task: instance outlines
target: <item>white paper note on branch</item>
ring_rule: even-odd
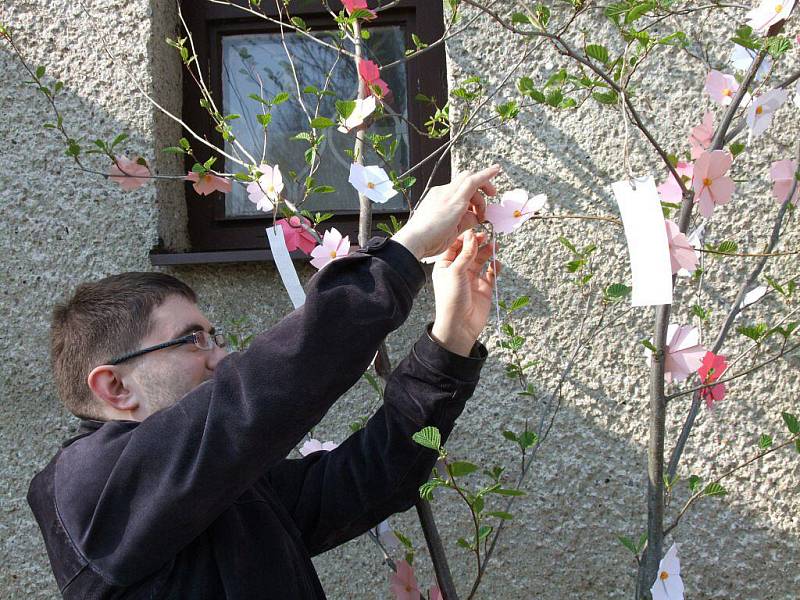
[[[305,293],[299,279],[295,268],[288,250],[286,244],[282,227],[278,226],[266,227],[266,234],[273,257],[275,263],[283,283],[287,291],[295,309],[303,305],[305,301]]]
[[[669,251],[669,246],[660,199],[652,177],[634,179],[633,186],[630,181],[621,181],[611,184],[618,204],[623,222],[629,251],[632,275],[632,306],[639,306],[672,304],[672,272]]]

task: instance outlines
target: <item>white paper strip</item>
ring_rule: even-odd
[[[632,306],[639,306],[672,304],[672,274],[668,242],[664,218],[658,194],[652,177],[638,178],[634,181],[635,190],[629,181],[620,181],[612,184],[612,188],[617,200],[622,218],[630,256],[632,276]]]
[[[287,291],[295,309],[303,305],[305,301],[305,293],[299,279],[285,242],[282,226],[266,227],[266,234],[273,257],[275,263],[283,283]]]

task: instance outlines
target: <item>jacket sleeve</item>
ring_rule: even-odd
[[[350,436],[337,448],[329,452],[316,452],[302,459],[284,459],[269,472],[268,481],[289,511],[297,525],[311,554],[318,554],[360,535],[392,514],[409,509],[419,498],[418,487],[428,479],[438,457],[436,452],[412,441],[412,434],[429,425],[439,427],[443,441],[448,437],[467,400],[473,394],[486,354],[484,346],[476,344],[470,357],[455,355],[442,348],[426,333],[416,343],[408,357],[397,366],[386,384],[383,405],[368,422],[366,427]]]
[[[56,468],[56,501],[63,523],[73,542],[94,568],[115,585],[128,585],[161,566],[204,530],[269,468],[284,459],[305,433],[315,426],[339,397],[356,382],[371,361],[381,341],[407,318],[414,297],[424,282],[424,273],[413,255],[396,242],[373,240],[366,250],[330,263],[310,281],[305,305],[256,338],[246,352],[228,355],[217,366],[212,377],[173,405],[138,423],[111,421],[91,435],[65,448]]]

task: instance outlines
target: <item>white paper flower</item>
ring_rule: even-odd
[[[752,138],[757,138],[767,130],[771,124],[774,113],[784,104],[789,95],[788,91],[780,89],[773,89],[753,99],[752,103],[748,108],[746,115],[746,122],[751,134]]]
[[[334,442],[321,442],[318,440],[312,438],[304,443],[302,447],[299,450],[300,454],[305,457],[314,452],[323,451],[330,451],[338,447],[338,444]]]
[[[733,48],[730,55],[729,60],[730,65],[737,71],[747,71],[750,67],[756,55],[756,51],[744,47],[738,44],[734,44]],[[770,69],[772,64],[771,58],[767,55],[761,63],[756,74],[756,79],[759,80],[766,76]]]
[[[341,124],[337,130],[343,133],[348,133],[363,123],[376,109],[376,102],[375,97],[371,95],[365,99],[359,99],[355,100],[356,105],[350,114]]]
[[[278,165],[272,167],[266,164],[262,164],[257,168],[261,175],[258,179],[247,186],[248,195],[251,202],[255,203],[258,210],[269,211],[273,210],[275,201],[277,202],[280,194],[284,188],[281,172]]]
[[[689,242],[695,250],[699,261],[700,257],[700,253],[697,251],[703,248],[705,235],[705,229],[706,223],[703,223],[695,229],[688,237]],[[684,268],[678,271],[677,275],[683,277],[688,277],[693,274]]]
[[[767,286],[758,286],[745,294],[740,304],[740,308],[744,308],[758,301],[765,296],[768,290]]]
[[[746,16],[748,19],[747,25],[761,33],[766,33],[771,26],[776,23],[789,17],[794,6],[795,0],[763,0],[759,6],[748,12]]]
[[[365,196],[374,202],[383,204],[399,193],[394,188],[391,180],[384,170],[377,166],[363,166],[357,163],[352,163],[348,180],[359,193]]]
[[[658,574],[654,583],[651,588],[652,600],[684,600],[684,585],[680,576],[680,563],[677,554],[677,544],[673,544],[659,564]]]

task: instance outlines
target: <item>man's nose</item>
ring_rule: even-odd
[[[227,352],[225,349],[215,345],[213,349],[209,351],[209,355],[207,361],[207,368],[210,370],[214,370],[220,360],[226,356]]]

